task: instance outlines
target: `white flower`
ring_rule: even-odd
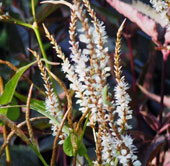
[[[167,24],[169,30],[170,27],[169,18],[168,19],[169,15],[169,8],[167,2],[166,2],[162,0],[150,0],[150,2],[158,13],[160,13],[161,18],[165,20]]]

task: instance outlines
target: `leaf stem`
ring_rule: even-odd
[[[86,119],[85,123],[83,127],[83,130],[80,136],[79,143],[78,147],[80,145],[84,135],[87,125],[89,119],[90,113],[90,111]]]
[[[87,153],[84,155],[84,156],[88,162],[90,166],[93,166],[93,164]]]
[[[32,13],[34,21],[37,22],[36,20],[35,7],[35,2],[36,1],[32,0],[31,5],[32,9]]]
[[[44,48],[40,35],[38,26],[36,22],[34,22],[33,27],[33,29],[35,33],[36,37],[40,47],[40,49],[42,53],[43,58],[47,60],[47,56],[45,52]],[[45,60],[45,64],[48,69],[49,69],[49,66],[47,62]]]

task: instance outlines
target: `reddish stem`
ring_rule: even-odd
[[[58,147],[56,158],[56,163],[59,163],[60,158],[62,149],[61,148],[63,147],[59,146]]]
[[[132,75],[132,83],[133,91],[136,92],[136,79],[134,67],[134,62],[132,49],[131,38],[130,37],[126,37],[128,45],[129,52],[130,58],[131,69]]]
[[[162,68],[161,84],[161,96],[160,107],[160,111],[159,116],[160,128],[162,125],[162,115],[164,107],[164,103],[163,105],[164,100],[165,86],[166,71],[166,65],[167,61],[170,51],[168,50],[162,50],[163,57]]]
[[[64,165],[62,166],[67,166],[67,159],[65,153],[63,151],[63,161],[64,159],[63,163]]]

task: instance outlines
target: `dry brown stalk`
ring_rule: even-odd
[[[54,142],[53,148],[51,161],[50,166],[54,166],[55,159],[56,153],[56,149],[58,141],[58,139],[62,130],[64,124],[66,119],[67,119],[68,113],[69,115],[70,109],[72,107],[68,107],[67,112],[65,113],[63,118],[61,122],[58,130],[57,131],[56,136]]]
[[[61,0],[57,1],[47,1],[39,2],[42,4],[49,3],[57,5],[64,5],[68,7],[72,10],[74,10],[74,9],[71,3],[70,3],[66,1]]]
[[[11,130],[15,131],[16,135],[18,135],[26,144],[30,144],[29,140],[21,129],[17,127],[17,125],[5,116],[1,114],[0,115],[0,120],[4,122]]]
[[[4,141],[4,142],[0,149],[0,158],[4,149],[9,143],[11,139],[15,134],[15,132],[13,129],[8,135],[6,141]],[[30,121],[32,122],[36,120],[45,119],[47,119],[47,117],[33,117],[35,118],[31,118]],[[22,122],[16,126],[19,128],[22,128],[25,124],[26,126],[26,121]]]
[[[30,121],[30,105],[32,93],[33,88],[33,84],[31,84],[29,91],[28,98],[27,99],[26,110],[25,117],[28,130],[29,135],[32,143],[34,144],[36,142],[34,137],[32,127]]]
[[[102,151],[101,140],[102,134],[101,136],[101,132],[102,130],[100,126],[98,129],[97,139],[96,146],[96,150],[97,160],[98,166],[103,166],[101,165],[102,161],[101,152]]]
[[[49,165],[54,166],[55,158],[56,154],[56,150],[59,136],[60,136],[63,126],[65,122],[66,118],[68,118],[69,125],[72,127],[72,102],[71,98],[67,89],[61,80],[54,75],[50,70],[46,68],[46,69],[51,76],[58,82],[65,92],[67,99],[68,104],[67,108],[67,112],[65,113],[63,118],[57,131],[56,136],[54,141],[52,154],[51,163],[51,164]]]
[[[17,71],[18,69],[12,64],[8,61],[5,61],[0,59],[0,63],[3,64],[8,65],[12,70]]]
[[[72,100],[66,87],[62,81],[55,75],[47,68],[46,69],[51,76],[58,82],[63,89],[65,93],[67,98],[68,106],[67,107],[69,111],[68,116],[68,123],[70,126],[71,128],[72,126],[72,122],[73,124],[72,119]]]

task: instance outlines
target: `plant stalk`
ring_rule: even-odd
[[[32,0],[31,5],[33,18],[36,23],[37,21],[36,20],[35,7],[35,2],[36,1]]]
[[[160,111],[159,116],[160,128],[162,125],[162,115],[164,107],[163,101],[164,101],[165,86],[166,71],[166,67],[167,61],[170,51],[166,50],[162,50],[163,57],[162,68],[161,84],[161,96],[160,107]]]
[[[6,166],[11,166],[11,159],[10,152],[8,144],[5,148],[6,158]],[[3,134],[4,142],[6,142],[7,138],[6,124],[5,126],[4,124],[3,129]]]
[[[129,50],[130,62],[131,66],[132,78],[132,83],[133,91],[136,92],[136,79],[134,67],[134,62],[132,49],[131,38],[129,37],[127,37],[128,48]]]

